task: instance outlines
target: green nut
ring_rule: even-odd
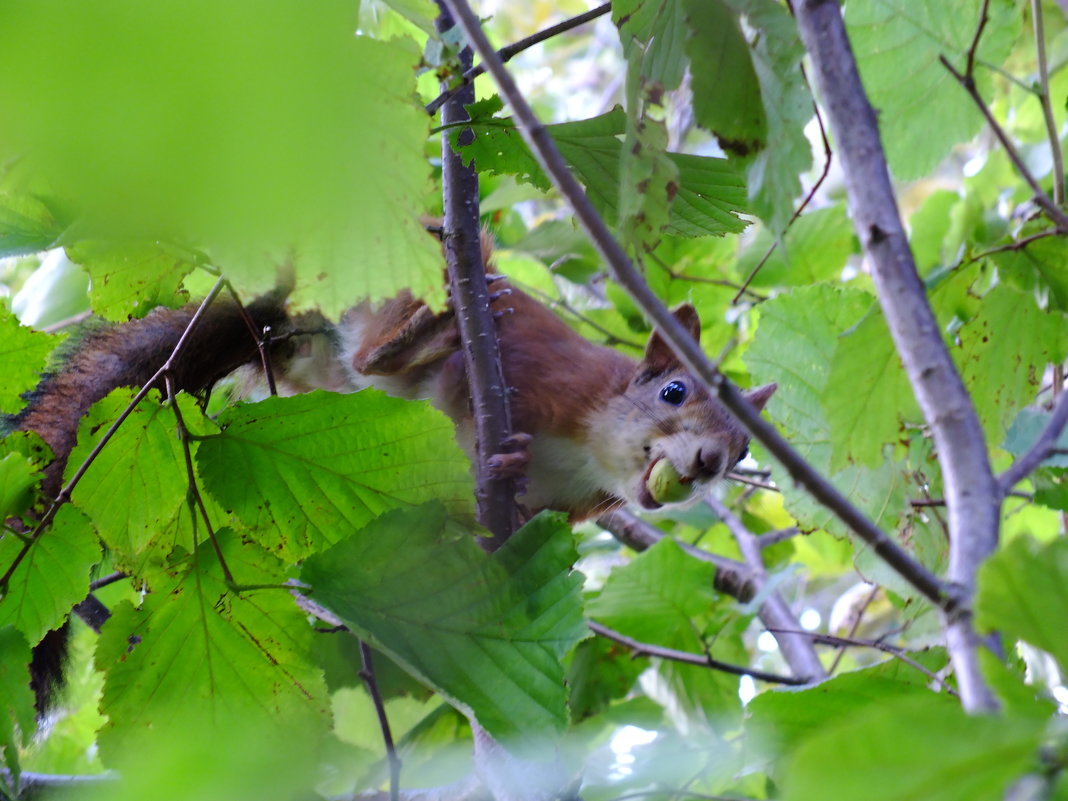
[[[660,504],[676,503],[687,500],[691,494],[690,482],[683,480],[669,459],[662,458],[653,466],[647,481],[647,489],[654,500]]]

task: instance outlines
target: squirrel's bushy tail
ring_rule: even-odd
[[[37,432],[56,455],[45,471],[43,486],[45,493],[54,497],[60,490],[66,461],[75,444],[79,421],[92,405],[118,387],[140,387],[147,383],[168,360],[191,321],[197,306],[192,305],[177,309],[157,309],[141,319],[102,328],[87,335],[58,369],[44,377],[14,422],[14,429]],[[189,336],[175,360],[171,373],[176,389],[192,392],[200,391],[255,357],[258,352],[256,336],[267,325],[277,330],[287,320],[282,292],[265,295],[245,307],[248,319],[234,302],[218,301],[209,307]]]

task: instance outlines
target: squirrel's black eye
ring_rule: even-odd
[[[687,397],[688,391],[687,385],[680,381],[670,381],[661,388],[659,395],[660,399],[665,402],[675,406],[681,405]]]

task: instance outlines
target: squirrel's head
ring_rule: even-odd
[[[603,470],[613,477],[614,494],[645,509],[657,509],[666,505],[686,505],[699,499],[707,486],[730,471],[748,452],[749,434],[709,392],[682,366],[658,331],[654,333],[625,393],[617,398],[596,425],[602,434],[597,456]],[[695,309],[687,303],[672,312],[697,341],[701,326]],[[756,408],[762,409],[775,391],[775,383],[745,393]]]

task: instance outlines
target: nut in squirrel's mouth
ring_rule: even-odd
[[[693,478],[680,475],[670,462],[665,463],[660,470],[658,467],[667,457],[659,456],[649,463],[642,474],[638,490],[638,500],[640,505],[647,510],[661,509],[665,503],[682,503],[693,497]],[[665,476],[670,476],[669,483],[664,483]],[[684,494],[680,494],[680,490],[684,490]]]

